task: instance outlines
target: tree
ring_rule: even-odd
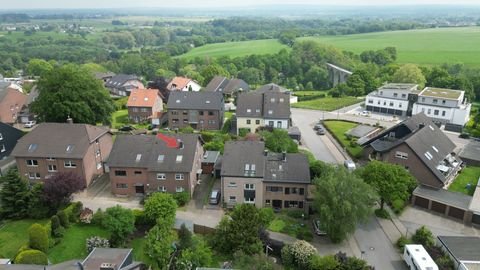
[[[315,254],[316,255],[312,256],[309,262],[309,269],[312,270],[336,270],[340,269],[340,264],[333,255],[322,256]]]
[[[333,170],[333,167],[329,165],[324,162],[319,160],[316,160],[310,164],[310,174],[312,179],[318,178],[322,178],[324,176],[331,170]]]
[[[379,161],[370,161],[359,173],[364,181],[370,185],[374,189],[375,189],[380,198],[380,206],[383,210],[385,202],[390,203],[398,199],[405,201],[409,198],[411,192],[415,186],[416,181],[408,171],[401,166]]]
[[[17,255],[15,259],[15,264],[25,264],[44,265],[48,265],[48,260],[47,255],[43,252],[39,250],[24,250]]]
[[[413,243],[418,244],[420,244],[428,248],[428,247],[432,247],[435,243],[435,239],[431,231],[424,226],[423,226],[416,230],[414,235],[412,235],[412,239]]]
[[[426,80],[423,74],[421,69],[419,69],[416,65],[412,64],[405,64],[396,71],[393,76],[392,81],[395,83],[411,83],[418,84],[419,88],[423,88],[425,86]]]
[[[71,200],[71,195],[76,192],[83,190],[86,187],[85,182],[80,176],[75,173],[71,172],[60,172],[55,174],[51,177],[44,180],[43,189],[43,197],[44,201],[48,203],[51,211],[54,212],[62,206],[68,204]]]
[[[175,236],[171,229],[173,224],[168,222],[168,220],[158,219],[156,225],[147,233],[146,238],[145,249],[146,255],[150,257],[153,264],[154,268],[161,269],[167,269],[172,252],[174,252],[174,248],[172,245],[175,239]]]
[[[266,131],[261,133],[265,140],[265,147],[271,151],[278,153],[285,151],[288,153],[298,153],[298,146],[288,135],[288,131],[281,129],[275,129],[271,132]]]
[[[233,268],[237,269],[246,270],[269,270],[282,269],[274,264],[271,259],[262,253],[258,254],[249,255],[239,251],[234,254]]]
[[[322,177],[314,179],[316,187],[314,202],[314,206],[319,213],[319,217],[322,222],[322,226],[330,238],[334,242],[340,242],[355,230],[357,224],[365,221],[371,215],[372,211],[371,206],[375,199],[375,192],[371,187],[355,175],[350,173],[344,167],[338,167],[331,170]]]
[[[217,64],[210,64],[203,69],[200,74],[204,78],[204,82],[207,83],[208,83],[216,76],[230,77],[230,75],[227,70],[224,69],[224,68]]]
[[[53,68],[53,66],[48,62],[42,59],[31,59],[28,63],[26,70],[28,75],[35,76],[39,76],[41,77],[50,72]]]
[[[132,210],[124,208],[118,205],[117,206],[108,208],[106,210],[102,220],[102,226],[110,232],[111,236],[110,241],[113,247],[121,246],[124,242],[127,236],[132,233],[135,229],[134,222],[135,224],[135,218],[133,214]]]
[[[44,226],[41,225],[37,223],[31,225],[28,231],[29,235],[29,244],[30,248],[42,251],[43,252],[47,252],[49,247],[49,241],[47,232]]]
[[[180,251],[181,250],[193,247],[193,244],[192,234],[185,225],[184,222],[181,226],[179,231],[178,232],[178,242],[177,247]]]
[[[30,198],[29,188],[29,184],[27,180],[20,177],[17,170],[12,169],[7,172],[8,173],[2,177],[0,182],[4,184],[1,190],[0,188],[0,216],[5,218],[20,219],[28,216],[29,212],[29,206],[28,206]]]
[[[145,211],[145,215],[148,221],[152,224],[154,224],[156,220],[160,218],[160,219],[167,220],[167,222],[173,224],[175,220],[176,211],[177,205],[172,195],[168,193],[154,192],[146,201],[144,207]]]
[[[196,269],[199,267],[209,266],[212,262],[212,252],[209,246],[205,242],[205,241],[194,236],[193,241],[193,246],[181,251],[181,253],[176,262],[176,269],[186,269],[184,270]]]
[[[105,124],[110,122],[111,113],[115,110],[108,91],[104,88],[101,81],[93,78],[90,72],[76,65],[69,64],[59,67],[57,67],[48,72],[39,80],[38,85],[39,94],[37,99],[32,104],[32,111],[36,113],[41,121],[52,122],[65,122],[69,116],[79,123],[86,123],[95,125],[100,122]]]
[[[62,237],[64,228],[61,226],[59,218],[57,215],[53,215],[51,218],[51,235],[56,238]]]
[[[286,45],[290,47],[293,47],[294,44],[297,36],[297,34],[294,30],[290,30],[288,31],[284,31],[281,33],[280,33],[278,38],[279,42]]]

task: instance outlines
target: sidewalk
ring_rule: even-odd
[[[375,217],[379,223],[382,229],[387,236],[391,243],[395,246],[398,239],[402,236],[406,236],[408,232],[407,228],[404,225],[399,219],[393,211],[386,205],[384,207],[389,213],[391,218],[389,219],[384,219],[376,217]]]

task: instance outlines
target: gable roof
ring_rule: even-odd
[[[179,91],[175,91],[170,93],[167,105],[168,109],[186,109],[209,110],[221,110],[224,106],[224,102],[223,95],[218,92],[207,92]]]
[[[256,90],[255,91],[255,92],[260,93],[268,93],[277,92],[275,93],[282,92],[289,92],[289,90],[284,87],[278,85],[273,83],[268,84],[262,86],[262,87]]]
[[[11,152],[19,139],[23,136],[23,132],[22,131],[7,124],[0,122],[0,134],[1,138],[0,145],[4,145],[3,146],[5,150],[4,152],[0,153],[0,159],[3,157],[10,155]]]
[[[172,172],[190,172],[193,166],[197,144],[199,141],[199,136],[196,134],[171,134],[165,135],[160,133],[156,135],[118,135],[113,146],[107,163],[111,168],[115,167],[138,168],[145,168],[151,171]],[[177,163],[177,156],[182,155],[182,160]],[[183,146],[179,143],[182,142]]]
[[[190,81],[193,81],[189,78],[183,77],[179,77],[177,76],[172,79],[167,86],[167,87],[169,90],[178,89],[183,89],[187,86]]]
[[[105,87],[110,88],[119,88],[123,86],[127,81],[134,80],[139,80],[139,79],[136,75],[119,74],[115,75],[106,81],[105,86]]]
[[[160,99],[159,89],[133,89],[128,99],[127,106],[128,107],[153,107],[158,99]]]
[[[263,95],[255,92],[248,93],[242,93],[238,96],[237,101],[236,117],[263,117]]]
[[[248,84],[243,80],[239,79],[228,79],[225,77],[219,76],[215,76],[209,83],[205,88],[205,91],[216,92],[222,92],[227,94],[231,94],[238,91],[246,91],[250,90],[250,88]]]
[[[265,147],[264,142],[252,141],[229,141],[225,143],[224,152],[222,159],[221,176],[235,176],[248,177],[263,178],[264,174],[265,159],[264,158],[264,149]],[[250,166],[255,164],[255,174],[245,176],[246,163]]]
[[[214,92],[219,91],[223,91],[223,90],[225,87],[229,82],[229,81],[226,77],[220,76],[215,76],[207,85],[204,90],[207,91]],[[222,90],[220,90],[221,88]]]
[[[131,259],[133,249],[111,248],[100,248],[96,247],[92,251],[85,259],[82,263],[83,269],[88,270],[98,270],[103,263],[111,263],[116,265],[116,269],[123,269],[128,265],[132,263]]]
[[[15,113],[19,113],[26,102],[28,97],[23,93],[15,89],[6,87],[5,89],[0,88],[0,121],[8,123],[14,123],[16,119],[15,118]]]
[[[44,158],[48,157],[59,158],[71,158],[80,159],[84,157],[89,145],[102,136],[109,132],[108,128],[82,124],[54,123],[41,123],[35,128],[19,140],[12,153],[12,156],[19,157],[35,157]]]
[[[310,172],[308,159],[306,155],[298,153],[286,153],[284,160],[283,154],[275,153],[268,153],[265,168],[264,181],[270,182],[274,182],[305,183],[307,184],[311,183],[310,178]]]
[[[291,114],[290,107],[290,97],[289,93],[277,92],[264,93],[263,104],[263,112],[264,118],[285,119],[289,119]]]

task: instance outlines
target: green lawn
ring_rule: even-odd
[[[361,102],[363,99],[358,99],[354,97],[346,97],[338,98],[326,97],[312,100],[304,101],[292,104],[291,106],[295,108],[300,108],[318,110],[332,111]]]
[[[360,53],[366,50],[375,50],[384,48],[390,46],[396,47],[398,55],[397,63],[411,63],[429,65],[438,65],[444,63],[463,63],[469,66],[480,66],[480,27],[459,27],[457,28],[445,28],[414,30],[396,31],[336,36],[304,37],[299,40],[314,40],[356,53]]]
[[[47,223],[47,220],[33,220],[28,219],[24,220],[12,221],[7,221],[3,227],[0,227],[0,258],[9,258],[13,259],[17,252],[19,248],[23,245],[28,243],[28,229],[31,225],[35,223],[39,223],[43,225]]]
[[[333,121],[327,120],[323,122],[325,126],[332,134],[342,146],[346,147],[347,152],[354,158],[359,158],[362,152],[363,148],[359,145],[351,146],[350,141],[345,134],[349,130],[359,125],[356,123],[341,121]]]
[[[179,56],[180,58],[191,59],[198,57],[213,57],[228,56],[233,58],[245,56],[253,54],[273,54],[278,52],[282,49],[290,49],[287,46],[280,43],[275,39],[269,39],[265,40],[257,40],[236,42],[232,42],[209,44],[199,47],[193,49],[185,54]]]
[[[64,235],[63,239],[57,245],[50,249],[48,256],[50,261],[55,264],[69,260],[85,258],[88,255],[86,249],[86,239],[93,236],[98,236],[106,238],[109,238],[109,233],[104,229],[94,225],[74,224],[67,228]]]
[[[299,236],[299,233],[305,233],[309,234],[310,230],[307,225],[308,220],[303,220],[294,218],[289,216],[285,213],[275,214],[275,219],[269,224],[268,229],[270,231],[282,233],[295,237]]]
[[[478,180],[480,176],[480,167],[476,167],[471,166],[464,168],[454,181],[449,187],[448,190],[452,191],[459,192],[472,196],[475,190]],[[467,190],[466,186],[470,183],[471,183],[471,188]]]
[[[129,122],[128,117],[128,110],[126,109],[122,110],[120,110],[113,113],[112,116],[112,128],[118,128],[128,123]]]

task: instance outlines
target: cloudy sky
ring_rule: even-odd
[[[466,5],[480,5],[480,0],[388,0],[337,0],[333,1],[329,0],[241,0],[226,0],[222,1],[218,0],[145,0],[13,0],[0,0],[0,9],[15,9],[24,8],[28,9],[35,8],[110,8],[114,7],[118,8],[135,7],[139,8],[146,7],[218,7],[241,6],[248,6],[290,4],[332,5],[404,5],[439,4]]]

